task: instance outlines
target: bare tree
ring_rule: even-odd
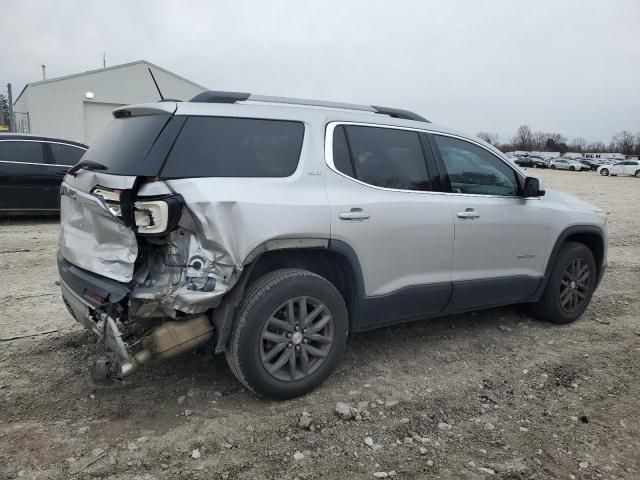
[[[512,141],[514,145],[518,148],[522,150],[531,150],[533,137],[530,127],[527,125],[523,125],[518,128],[516,135]]]
[[[477,133],[477,137],[486,142],[494,146],[498,144],[499,138],[498,134],[494,133],[485,132],[483,131],[484,132],[479,132]]]
[[[581,137],[577,137],[572,140],[569,145],[569,148],[577,152],[579,152],[583,153],[586,149],[587,143],[586,139],[585,139]]]
[[[631,132],[625,130],[620,132],[613,136],[612,140],[612,144],[615,145],[616,150],[618,150],[622,153],[626,155],[631,155],[634,151],[636,140],[634,136]]]
[[[601,153],[605,152],[606,147],[604,143],[600,141],[589,143],[586,149],[588,152],[597,153]]]
[[[544,150],[548,138],[548,134],[539,130],[532,133],[532,145],[535,150],[540,151]]]

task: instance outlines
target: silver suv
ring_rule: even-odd
[[[350,334],[407,321],[510,304],[530,303],[538,316],[557,323],[571,323],[584,312],[606,266],[607,230],[604,212],[569,195],[544,190],[536,178],[528,177],[495,148],[474,138],[435,125],[414,113],[395,109],[267,97],[227,92],[204,92],[188,102],[167,102],[123,107],[114,111],[114,120],[64,180],[61,189],[61,227],[58,261],[63,299],[74,318],[101,338],[108,353],[95,361],[94,376],[123,378],[145,363],[164,359],[207,343],[218,353],[224,353],[234,374],[251,391],[267,398],[288,399],[308,392],[325,380],[337,363]]]

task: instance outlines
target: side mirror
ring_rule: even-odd
[[[532,177],[526,177],[524,186],[523,197],[539,197],[545,195],[545,190],[541,189],[540,182],[538,178]]]

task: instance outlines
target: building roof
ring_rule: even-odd
[[[96,69],[74,74],[63,76],[46,79],[34,82],[27,83],[22,90],[14,102],[14,106],[29,86],[33,86],[60,81],[81,76],[99,73],[105,71],[119,69],[141,64],[156,69],[173,76],[204,90],[209,90],[203,86],[174,73],[145,60],[139,60],[132,62]]]

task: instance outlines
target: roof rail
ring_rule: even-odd
[[[211,91],[206,91],[197,95],[190,100],[191,102],[208,103],[233,103],[241,101],[272,103],[281,103],[286,104],[316,106],[321,107],[362,111],[386,115],[395,118],[426,122],[431,123],[427,119],[415,113],[405,110],[385,107],[334,102],[283,97],[257,95],[239,92]]]

